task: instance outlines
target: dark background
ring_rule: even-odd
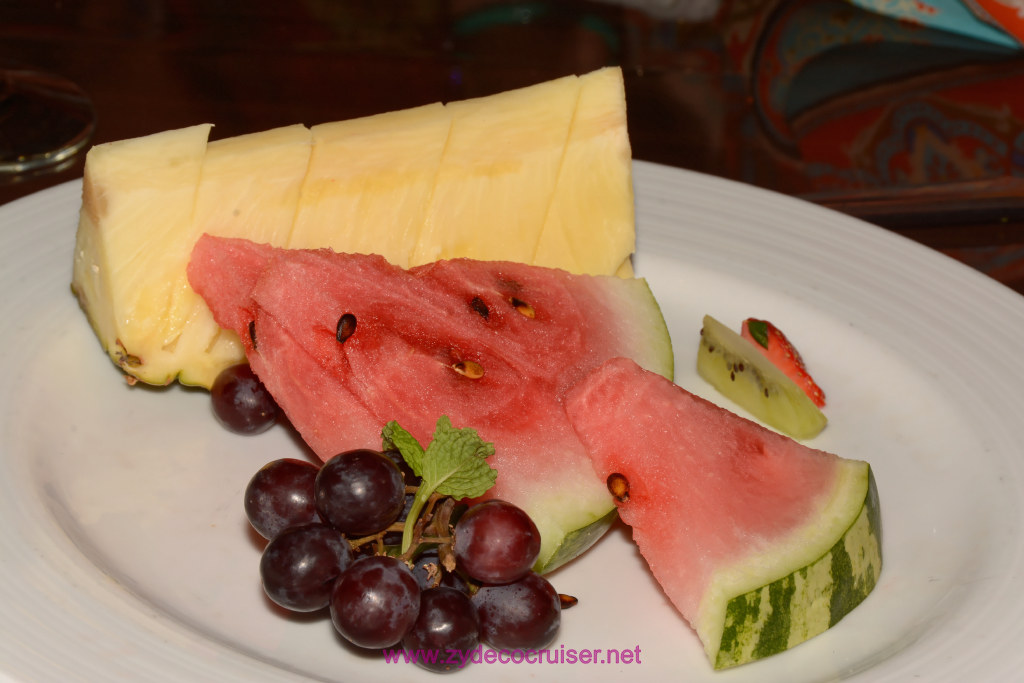
[[[614,2],[497,2],[460,0],[243,2],[236,0],[0,0],[0,65],[48,69],[75,80],[91,97],[98,117],[92,142],[100,143],[205,122],[215,123],[213,139],[296,123],[315,124],[432,102],[478,96],[612,64],[624,69],[633,157],[723,176],[813,200],[887,227],[952,255],[1024,292],[1024,146],[1024,77],[1023,54],[931,32],[868,14],[838,0],[707,0],[711,10],[659,14]],[[920,124],[935,133],[927,150],[951,150],[951,159],[918,164],[916,173],[877,174],[869,157],[899,135],[881,129],[896,126],[894,105],[932,107],[937,118]],[[59,174],[0,184],[0,204],[81,175],[81,159]],[[978,139],[952,138],[944,126],[966,122],[992,134],[985,164],[970,163],[980,153]],[[912,161],[923,137],[917,136],[902,153]],[[809,50],[801,63],[786,62],[799,49]]]

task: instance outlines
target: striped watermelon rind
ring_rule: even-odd
[[[710,660],[716,669],[732,667],[784,651],[832,627],[864,600],[876,585],[882,566],[881,542],[882,538],[879,498],[873,474],[868,464],[860,461],[846,461],[837,483],[838,494],[821,513],[827,523],[804,530],[793,539],[792,552],[779,552],[779,548],[773,549],[773,565],[787,562],[800,568],[772,581],[772,569],[750,575],[752,563],[748,558],[743,565],[747,577],[731,576],[724,572],[714,580],[696,626]],[[805,562],[799,556],[809,556],[840,533],[840,537],[821,555]],[[857,510],[857,499],[862,503],[851,524],[848,515],[836,514],[849,509]],[[744,585],[762,584],[749,590],[739,587]]]
[[[713,668],[723,669],[780,653],[828,629],[864,600],[876,585],[882,566],[879,498],[870,464],[812,448],[729,411],[619,357],[608,361],[571,390],[564,403],[571,422],[584,442],[598,475],[607,479],[623,521],[631,527],[635,543],[667,597],[697,633]]]

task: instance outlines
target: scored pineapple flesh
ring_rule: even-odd
[[[314,143],[312,157],[303,184],[300,204],[289,243],[291,247],[329,247],[338,252],[379,253],[398,266],[408,267],[429,201],[451,124],[450,108],[435,104],[357,119],[313,126]]]
[[[488,97],[456,102],[448,106],[452,116],[452,124],[427,213],[411,260],[417,264],[461,256],[478,259],[531,262],[554,192],[579,92],[579,78],[572,76]]]
[[[312,141],[310,130],[300,124],[211,142],[208,146],[202,170],[188,243],[193,244],[204,231],[226,237],[246,237],[257,242],[286,247],[297,210],[302,181],[309,163]],[[235,333],[219,328],[202,299],[190,288],[183,266],[177,273],[176,296],[168,312],[166,321],[176,357],[191,359],[188,363],[180,363],[182,383],[209,386],[224,367],[238,362],[245,353]],[[192,252],[190,246],[180,261],[186,265]]]
[[[455,257],[535,263],[579,273],[630,275],[635,233],[631,164],[621,70],[609,68],[475,99],[421,107],[311,127],[297,125],[208,143],[209,124],[94,147],[88,154],[72,284],[104,348],[127,375],[151,384],[182,383],[209,387],[221,369],[245,359],[238,338],[218,328],[204,303],[188,286],[186,268],[194,242],[203,233],[247,238],[280,246],[381,254],[401,267]]]
[[[604,69],[581,76],[579,99],[552,200],[531,262],[537,265],[563,268],[572,272],[595,275],[610,274],[632,277],[631,256],[635,248],[635,231],[622,226],[633,226],[635,221],[633,188],[631,174],[631,150],[626,125],[625,95],[620,70]]]

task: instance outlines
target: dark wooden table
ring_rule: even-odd
[[[683,12],[657,14],[631,2],[417,0],[406,2],[187,0],[98,0],[94,2],[4,0],[0,2],[0,64],[37,67],[69,76],[91,95],[97,114],[95,144],[205,122],[215,123],[214,139],[300,122],[310,125],[432,102],[478,96],[615,63],[624,67],[633,157],[731,178],[815,201],[879,224],[965,261],[1024,292],[1024,53],[910,25],[859,10],[839,0],[716,0],[676,4]],[[82,175],[81,158],[61,173],[0,185],[0,204]]]

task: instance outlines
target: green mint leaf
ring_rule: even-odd
[[[382,430],[382,450],[390,450],[395,449],[399,451],[406,462],[417,476],[423,477],[423,464],[424,450],[415,438],[395,421],[389,421]]]
[[[457,499],[478,497],[492,487],[498,474],[485,460],[495,452],[493,444],[483,441],[474,429],[453,427],[448,417],[442,416],[437,422],[433,438],[423,458],[423,478],[436,492]]]
[[[769,342],[768,327],[766,321],[754,320],[748,320],[747,324],[748,330],[754,340],[766,349],[769,347]]]
[[[494,444],[483,441],[473,428],[455,428],[447,416],[442,416],[437,421],[432,440],[426,450],[405,430],[394,421],[387,423],[381,435],[385,448],[396,447],[416,474],[422,478],[422,482],[415,496],[404,527],[401,552],[405,553],[410,547],[415,525],[423,508],[434,492],[457,499],[478,497],[492,487],[498,474],[485,459],[494,453]]]

